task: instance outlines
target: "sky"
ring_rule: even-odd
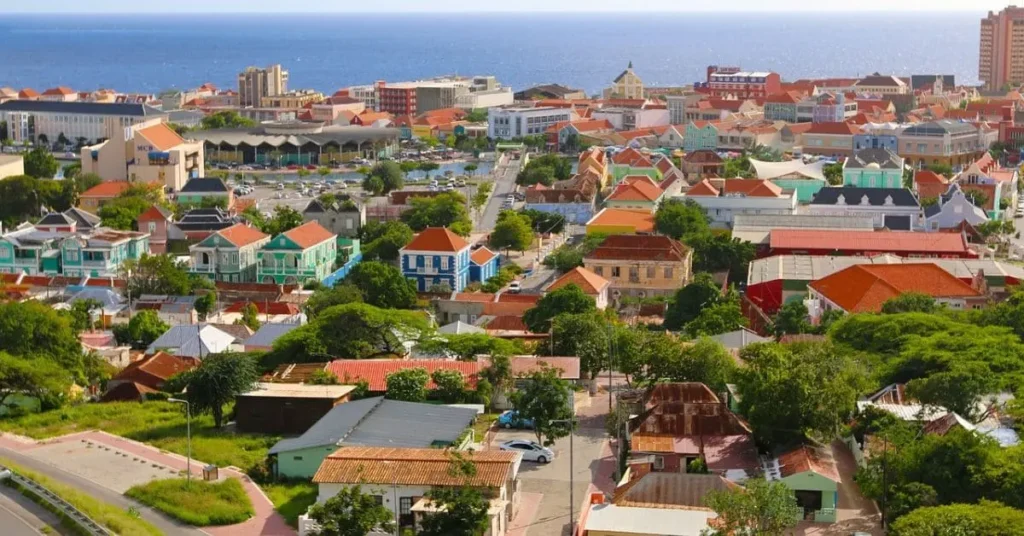
[[[694,12],[753,11],[757,12],[824,11],[918,11],[922,12],[959,11],[980,15],[989,10],[1000,10],[1008,4],[1006,0],[859,0],[855,5],[848,2],[824,2],[818,0],[718,0],[711,2],[692,0],[643,0],[627,3],[617,0],[517,0],[513,2],[486,2],[472,3],[472,8],[468,10],[466,0],[391,0],[387,2],[359,2],[352,0],[310,0],[295,3],[278,0],[176,0],[173,10],[167,10],[168,3],[131,0],[87,0],[88,10],[82,10],[82,0],[49,0],[45,2],[5,2],[14,5],[0,8],[0,16],[6,13],[74,13],[86,11],[91,13],[206,12],[236,13],[241,12],[284,13],[312,12],[365,13],[496,12]]]

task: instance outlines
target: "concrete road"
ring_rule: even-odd
[[[522,159],[510,159],[506,164],[496,167],[492,173],[494,184],[490,200],[483,210],[474,226],[474,230],[481,232],[488,232],[494,228],[503,203],[508,194],[515,190],[515,179],[520,169]]]
[[[116,492],[93,482],[11,449],[0,447],[0,456],[5,457],[26,468],[39,473],[57,482],[71,486],[93,497],[110,505],[126,510],[130,507],[135,507],[140,513],[141,517],[151,523],[167,535],[174,536],[201,536],[206,533],[192,527],[181,524],[168,518],[144,505],[131,500]],[[4,526],[0,520],[0,528]]]
[[[2,486],[0,490],[0,532],[6,536],[36,536],[42,534],[72,534],[69,530],[60,526],[60,520],[53,514],[32,501],[13,488]]]

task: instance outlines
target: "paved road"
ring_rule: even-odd
[[[126,510],[133,506],[139,510],[141,516],[166,534],[172,536],[202,536],[203,532],[191,527],[181,525],[151,509],[127,498],[107,488],[93,482],[11,449],[0,447],[0,455],[9,459],[26,468],[48,477],[55,481],[74,487],[80,491],[108,504]],[[0,528],[4,526],[0,520]]]
[[[482,212],[478,221],[474,227],[477,232],[488,232],[494,228],[503,203],[508,194],[515,190],[515,179],[520,169],[522,159],[510,159],[507,164],[496,167],[493,172],[494,184],[490,200]]]
[[[0,532],[6,536],[39,536],[45,530],[50,534],[62,534],[67,533],[67,529],[60,527],[60,520],[53,514],[47,511],[14,489],[3,486],[0,490]]]

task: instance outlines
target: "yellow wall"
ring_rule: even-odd
[[[9,177],[20,175],[24,175],[24,171],[23,158],[19,155],[0,155],[0,180]]]
[[[628,225],[604,225],[594,224],[592,225],[587,225],[586,230],[587,234],[635,234],[636,230],[635,227]]]

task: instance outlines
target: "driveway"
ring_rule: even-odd
[[[507,164],[496,166],[492,172],[493,180],[493,189],[488,203],[481,212],[479,219],[474,226],[474,230],[480,232],[488,232],[494,228],[501,206],[508,194],[515,190],[515,179],[519,171],[522,160],[518,159],[512,160],[511,157]]]
[[[857,467],[853,457],[846,445],[839,441],[834,441],[831,446],[833,457],[836,461],[841,479],[838,490],[839,494],[837,513],[837,522],[833,524],[802,522],[796,527],[794,533],[803,536],[845,536],[858,532],[880,536],[884,534],[880,526],[880,513],[873,502],[862,495],[854,479]]]

